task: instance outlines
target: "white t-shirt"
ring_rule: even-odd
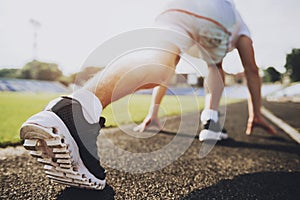
[[[248,28],[241,17],[239,13],[236,9],[234,4],[232,0],[174,0],[167,5],[164,9],[167,10],[174,9],[178,9],[183,10],[212,19],[218,22],[226,28],[231,34],[228,45],[228,51],[232,51],[236,46],[236,42],[241,35],[249,36],[247,37],[251,38],[250,32]]]
[[[221,24],[228,29],[233,25],[235,17],[234,13],[232,11],[232,5],[230,1],[224,0],[174,0],[167,5],[165,9],[167,10],[170,9],[179,9],[184,10],[203,16],[213,19],[217,21]]]
[[[244,22],[242,18],[237,10],[235,10],[236,16],[236,22],[231,32],[231,36],[229,40],[229,46],[228,51],[231,51],[236,48],[236,44],[239,37],[243,35],[248,37],[251,38],[251,35],[249,30],[247,26]]]

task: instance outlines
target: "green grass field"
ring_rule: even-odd
[[[27,118],[43,109],[46,104],[52,99],[60,95],[57,94],[48,94],[24,93],[0,92],[0,148],[9,145],[20,144],[19,129],[21,125]],[[131,95],[120,100],[107,107],[102,114],[106,119],[106,126],[116,126],[120,124],[126,124],[134,122],[138,123],[142,121],[146,115],[150,104],[151,97],[148,95]],[[198,97],[198,98],[187,96],[182,96],[178,97],[174,96],[165,96],[160,109],[159,116],[169,116],[196,111],[202,109],[204,102],[203,98]],[[231,103],[236,102],[236,100],[230,100],[226,103]]]
[[[22,123],[29,117],[34,114],[43,109],[47,102],[51,99],[56,98],[57,94],[47,94],[22,93],[0,92],[0,146],[3,146],[20,142],[19,135],[19,129]]]

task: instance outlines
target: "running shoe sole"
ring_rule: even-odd
[[[22,126],[20,132],[20,136],[24,141],[24,148],[30,151],[30,155],[37,158],[37,161],[44,165],[44,169],[46,176],[55,182],[71,186],[89,189],[99,190],[103,190],[107,180],[100,180],[88,171],[80,157],[78,147],[62,120],[54,113],[50,111],[43,111],[29,118]]]

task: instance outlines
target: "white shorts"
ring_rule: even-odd
[[[174,34],[169,34],[173,36],[168,36],[164,39],[174,44],[180,48],[182,52],[184,52],[196,57],[202,58],[204,60],[209,64],[215,64],[220,63],[225,56],[228,51],[229,42],[229,38],[231,34],[225,27],[216,21],[212,19],[195,14],[191,12],[185,10],[175,9],[171,9],[166,11],[157,17],[155,24],[155,26],[164,29],[168,29],[179,33],[181,37],[174,37]]]

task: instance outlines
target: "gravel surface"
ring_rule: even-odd
[[[0,189],[0,199],[128,199],[298,199],[300,195],[300,146],[293,141],[280,130],[278,136],[272,136],[257,128],[252,136],[246,136],[244,132],[247,119],[247,108],[245,102],[228,106],[227,110],[226,127],[231,137],[226,141],[219,142],[205,158],[199,158],[199,149],[205,145],[200,143],[193,132],[195,120],[193,121],[195,114],[190,115],[185,118],[190,122],[183,124],[184,128],[176,135],[180,123],[180,118],[172,118],[166,121],[165,131],[158,134],[150,130],[143,134],[144,138],[137,139],[132,131],[125,133],[117,129],[105,130],[99,141],[101,159],[108,172],[107,177],[108,186],[102,191],[93,191],[68,187],[52,183],[45,176],[42,170],[42,165],[38,164],[35,159],[29,156],[27,152],[23,151],[18,146],[16,155],[13,148],[5,152],[0,149]],[[159,152],[156,156],[147,159],[133,153],[143,153],[147,155],[152,152]],[[182,142],[177,149],[167,145],[175,139]],[[152,171],[148,169],[159,168],[173,159],[174,154],[179,155],[177,159],[161,169]],[[105,138],[120,149],[110,149]],[[125,168],[128,172],[112,168],[111,167]],[[166,151],[158,151],[167,146]],[[185,150],[184,145],[190,145]],[[145,174],[140,172],[148,170]]]

